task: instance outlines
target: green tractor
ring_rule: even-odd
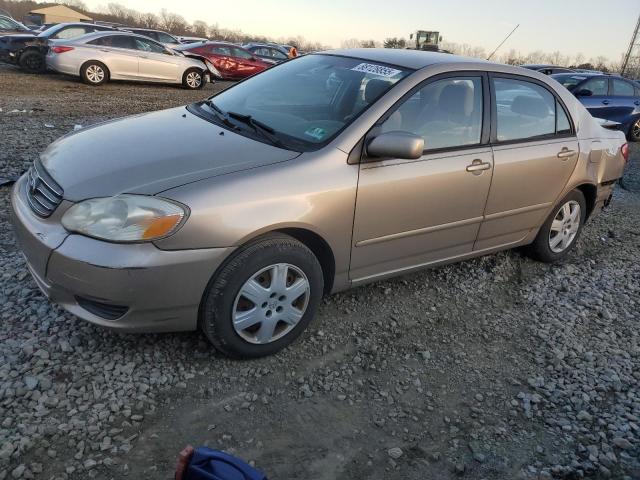
[[[409,47],[418,50],[430,51],[443,52],[439,47],[439,43],[443,40],[438,31],[432,31],[418,30],[417,32],[410,34],[409,38],[412,40],[415,38],[415,47]]]

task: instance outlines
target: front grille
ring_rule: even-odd
[[[75,298],[79,306],[93,314],[108,320],[115,320],[123,316],[128,310],[128,306],[113,305],[95,301],[77,295]]]
[[[29,170],[27,174],[26,189],[26,195],[30,206],[36,215],[45,218],[49,217],[55,210],[61,202],[63,198],[63,190],[45,170],[40,161],[36,161]]]

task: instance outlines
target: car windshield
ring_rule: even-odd
[[[558,74],[550,76],[560,83],[565,87],[570,90],[578,84],[587,79],[587,77],[583,75],[567,74]]]
[[[247,116],[269,127],[285,147],[294,150],[314,150],[327,143],[400,80],[409,74],[412,70],[361,59],[319,54],[305,56],[272,68],[217,95],[210,100],[219,111]],[[209,109],[213,117],[217,113],[210,105],[202,103],[201,110]]]
[[[25,26],[14,20],[7,17],[0,17],[0,29],[8,30],[12,29],[17,30],[28,30]]]

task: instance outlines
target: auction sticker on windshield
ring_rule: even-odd
[[[362,63],[350,69],[354,71],[362,72],[385,77],[392,77],[400,73],[402,71],[388,67],[374,64],[366,63]]]
[[[317,140],[322,140],[322,138],[326,135],[326,131],[323,129],[319,127],[314,127],[316,128],[311,128],[304,132],[305,134],[306,135],[311,137]]]

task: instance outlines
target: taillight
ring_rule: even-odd
[[[621,153],[626,163],[629,159],[629,147],[628,143],[625,143],[621,148]]]
[[[74,50],[74,48],[69,46],[55,46],[51,48],[51,51],[57,54],[59,54],[73,50]]]

